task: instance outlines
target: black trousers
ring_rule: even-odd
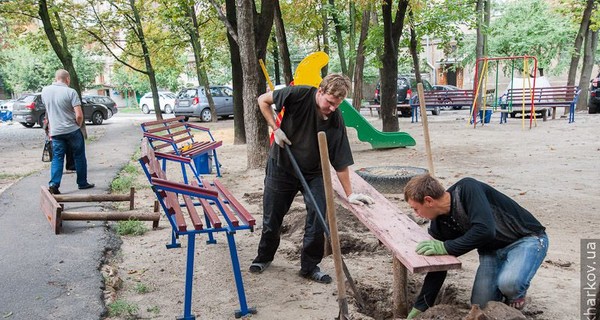
[[[299,179],[288,170],[278,167],[273,159],[269,159],[267,163],[263,201],[263,227],[257,255],[253,262],[259,263],[272,261],[280,243],[281,224],[299,190],[303,195],[307,211],[301,255],[301,275],[311,274],[322,260],[324,253],[324,228],[317,215],[314,203],[309,200]],[[326,205],[324,188],[322,175],[307,180],[308,185],[322,213],[326,215]]]

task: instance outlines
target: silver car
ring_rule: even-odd
[[[184,116],[187,121],[191,117],[197,117],[201,119],[201,121],[208,122],[212,121],[212,118],[209,105],[205,94],[204,87],[194,87],[182,89],[178,94],[173,112],[175,116]],[[233,91],[230,87],[222,86],[211,86],[210,88],[212,97],[214,101],[217,115],[218,117],[226,118],[233,115]]]

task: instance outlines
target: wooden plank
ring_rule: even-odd
[[[46,217],[52,229],[55,234],[59,234],[62,221],[61,218],[62,209],[51,193],[48,191],[47,187],[41,186],[41,190],[40,205],[42,212]]]
[[[216,187],[233,208],[237,211],[238,215],[246,225],[250,226],[254,226],[256,223],[255,219],[252,216],[233,195],[221,182],[216,179],[213,182]]]
[[[201,204],[204,210],[205,215],[207,216],[211,224],[214,228],[221,228],[222,224],[218,216],[215,212],[211,205],[210,205],[206,199],[204,199],[200,198],[199,201]]]
[[[191,221],[192,219],[192,223],[194,226],[195,230],[201,230],[203,229],[203,225],[202,221],[199,216],[192,201],[190,197],[186,195],[183,195],[184,202],[188,211]]]
[[[176,224],[179,231],[187,231],[187,225],[179,204],[179,201],[176,194],[173,192],[168,192],[167,190],[165,198],[167,203],[170,210],[169,211],[173,213],[175,217]]]
[[[411,273],[418,273],[456,269],[461,268],[461,262],[455,257],[447,255],[443,256],[427,256],[419,255],[415,252],[418,242],[431,239],[427,232],[402,212],[392,203],[354,172],[350,170],[351,181],[354,192],[368,194],[374,199],[375,204],[368,206],[351,205],[347,202],[347,198],[336,175],[332,174],[333,185],[341,204],[356,216],[393,254]]]
[[[223,209],[221,213],[224,215],[231,224],[232,227],[237,227],[239,226],[239,222],[237,218],[226,203],[219,198],[218,201],[220,205]],[[210,190],[214,191],[219,192],[219,189],[209,183],[204,179],[200,179],[201,182],[204,187]]]

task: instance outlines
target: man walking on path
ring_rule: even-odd
[[[298,191],[303,192],[307,210],[301,258],[300,276],[322,283],[329,283],[333,280],[329,275],[321,271],[318,265],[322,260],[324,253],[324,229],[317,216],[316,205],[325,215],[326,203],[317,136],[318,131],[326,132],[330,159],[350,203],[362,205],[364,203],[370,204],[374,202],[369,196],[353,193],[349,177],[349,166],[354,163],[342,116],[338,108],[350,89],[350,82],[347,77],[339,74],[330,74],[324,78],[318,88],[306,86],[293,86],[265,93],[258,98],[259,107],[267,123],[274,131],[275,144],[271,146],[267,163],[263,201],[263,228],[257,255],[250,267],[249,272],[261,273],[271,264],[280,242],[281,225]],[[294,156],[310,189],[304,191],[284,148],[289,148]],[[280,127],[276,127],[271,104],[275,104],[277,113],[285,106],[285,113]],[[311,192],[317,204],[308,202],[306,192]]]
[[[93,188],[95,184],[90,184],[87,180],[87,161],[85,153],[85,143],[83,135],[80,128],[84,120],[80,99],[76,91],[69,87],[70,81],[70,75],[65,69],[58,69],[55,74],[55,81],[52,85],[44,87],[41,94],[42,100],[46,107],[46,112],[50,129],[50,136],[52,137],[53,157],[52,159],[49,186],[50,193],[55,194],[60,194],[59,188],[62,179],[65,153],[67,148],[70,148],[74,157],[78,188],[83,189]]]

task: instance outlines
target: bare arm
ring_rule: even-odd
[[[271,106],[273,103],[273,95],[272,91],[263,94],[258,97],[258,103],[260,110],[268,125],[270,127],[274,130],[278,128],[275,121],[274,114],[273,110]]]
[[[351,184],[350,179],[349,167],[347,167],[339,171],[336,171],[337,176],[342,186],[347,197],[353,193]]]
[[[78,126],[81,127],[83,123],[84,118],[82,108],[80,105],[74,107],[75,115],[76,119],[75,119]]]

